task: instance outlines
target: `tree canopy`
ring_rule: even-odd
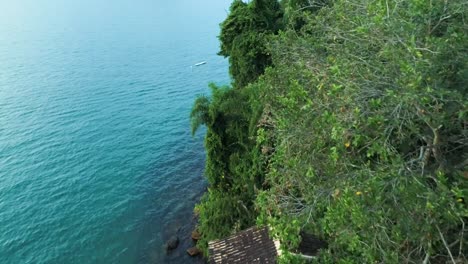
[[[221,44],[221,50],[218,54],[229,58],[230,66],[230,72],[234,82],[234,87],[243,87],[252,82],[262,74],[265,68],[271,64],[270,56],[266,48],[269,35],[277,33],[281,26],[282,11],[278,2],[274,0],[255,0],[247,4],[239,0],[232,2],[230,13],[226,19],[221,25],[221,33],[219,37]]]
[[[206,175],[211,187],[196,209],[200,212],[200,229],[204,236],[199,246],[206,249],[207,241],[225,236],[254,224],[271,226],[272,235],[283,242],[282,263],[301,263],[305,261],[294,256],[300,241],[300,231],[311,232],[328,242],[328,248],[321,250],[315,263],[465,263],[468,256],[466,232],[468,181],[468,105],[467,95],[468,75],[468,28],[466,22],[467,6],[464,0],[443,1],[397,0],[338,0],[318,1],[284,0],[280,4],[276,1],[234,1],[229,16],[221,25],[221,55],[229,57],[233,87],[213,88],[211,96],[197,98],[192,115],[193,128],[207,125],[205,144],[207,150]]]

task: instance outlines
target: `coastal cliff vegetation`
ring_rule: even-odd
[[[254,0],[247,2],[235,0],[226,19],[221,25],[219,54],[229,59],[232,83],[228,88],[210,84],[211,94],[196,98],[191,115],[193,134],[201,125],[206,126],[205,148],[207,156],[205,174],[209,185],[208,190],[195,209],[199,215],[199,230],[203,236],[197,245],[207,254],[207,241],[221,238],[254,225],[267,225],[271,227],[271,235],[280,240],[283,248],[282,263],[303,263],[293,254],[300,243],[300,230],[312,233],[328,243],[328,247],[321,250],[314,263],[466,263],[468,259],[468,188],[468,103],[467,98],[468,76],[468,4],[463,0],[268,0]]]

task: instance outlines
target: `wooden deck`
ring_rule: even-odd
[[[278,254],[275,244],[269,236],[267,228],[260,228],[254,227],[243,231],[224,239],[209,242],[209,253],[210,257],[209,262],[211,264],[231,264],[238,263],[247,264],[252,263],[271,264],[276,263],[276,259]]]

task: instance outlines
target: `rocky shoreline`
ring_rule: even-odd
[[[164,229],[163,238],[165,243],[163,249],[165,252],[164,263],[186,263],[201,264],[206,262],[201,253],[196,248],[196,242],[199,238],[200,234],[196,230],[198,219],[198,217],[192,212],[166,225]],[[191,196],[190,202],[194,204],[198,203],[200,199],[206,190],[206,187],[198,193],[192,197]]]

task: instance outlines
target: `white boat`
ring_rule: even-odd
[[[195,66],[199,66],[203,65],[207,63],[206,61],[201,61],[203,62],[196,63]]]

